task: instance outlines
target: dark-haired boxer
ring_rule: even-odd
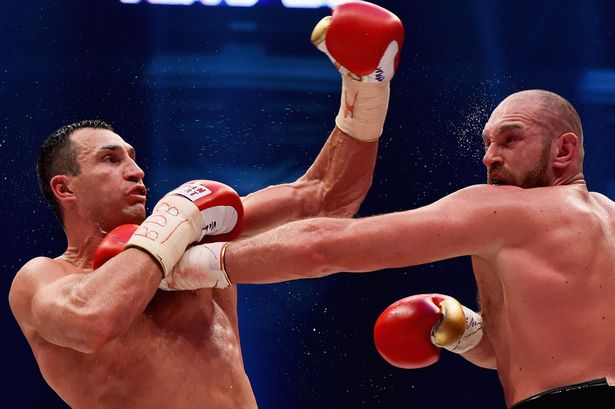
[[[38,166],[40,187],[63,225],[69,248],[57,258],[38,257],[26,263],[15,276],[9,298],[12,311],[30,345],[45,381],[73,408],[145,408],[256,408],[256,401],[243,366],[238,330],[236,287],[219,275],[208,286],[219,288],[190,291],[156,291],[190,284],[190,275],[180,279],[190,263],[190,256],[175,265],[188,245],[197,255],[203,235],[208,240],[234,237],[242,223],[245,237],[293,220],[320,215],[346,217],[356,213],[371,183],[377,149],[388,105],[389,81],[393,76],[403,37],[401,22],[389,12],[369,3],[359,2],[338,6],[330,20],[319,24],[313,35],[314,42],[333,59],[340,55],[337,66],[343,75],[342,103],[335,127],[312,166],[296,182],[269,187],[239,199],[229,187],[210,181],[193,181],[164,196],[145,220],[146,189],[143,183],[144,174],[136,162],[134,149],[102,121],[85,121],[60,128],[41,145]]]

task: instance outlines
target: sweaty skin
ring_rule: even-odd
[[[230,280],[238,283],[268,282],[326,275],[341,271],[362,272],[416,265],[462,256],[471,256],[480,298],[485,328],[482,342],[463,356],[477,365],[497,369],[508,406],[549,389],[605,377],[610,385],[615,385],[615,304],[611,301],[615,290],[615,204],[603,195],[588,191],[582,173],[582,132],[578,118],[566,105],[541,91],[526,91],[509,96],[493,112],[484,130],[485,152],[484,160],[490,184],[472,186],[453,193],[429,205],[417,209],[360,219],[315,218],[291,223],[252,238],[227,244],[225,261]]]
[[[33,325],[21,324],[44,378],[53,389],[73,408],[191,408],[200,407],[223,408],[255,408],[256,404],[249,381],[244,371],[238,335],[236,305],[236,287],[226,291],[205,289],[192,292],[169,292],[157,291],[142,313],[135,318],[127,330],[94,351],[85,353],[68,347],[57,345],[42,337]],[[68,274],[89,273],[78,271],[68,262],[49,260],[40,261],[39,269],[60,264]],[[156,265],[151,265],[149,271],[156,271]],[[156,275],[154,289],[161,276]],[[142,254],[132,254],[138,258]],[[120,268],[116,273],[123,274]]]
[[[509,405],[550,388],[577,383],[606,376],[611,385],[615,384],[615,309],[609,300],[615,292],[615,242],[615,204],[600,194],[587,192],[585,184],[527,190],[516,199],[531,202],[517,220],[520,230],[518,240],[505,242],[497,251],[488,256],[473,256],[472,260],[479,291],[487,333],[494,350],[498,371]],[[504,228],[512,229],[510,221]]]
[[[41,257],[29,261],[16,275],[10,293],[11,308],[34,354],[44,379],[74,409],[139,408],[147,409],[214,408],[256,408],[256,401],[243,366],[238,329],[236,288],[170,292],[156,291],[163,274],[159,266],[147,253],[129,248],[92,272],[92,255],[105,232],[123,223],[139,223],[145,216],[145,190],[133,189],[142,184],[143,172],[136,164],[133,149],[116,134],[108,130],[87,128],[76,131],[71,137],[79,146],[80,175],[54,178],[52,184],[64,207],[64,225],[68,240],[68,250],[56,259]],[[296,182],[269,187],[244,198],[244,232],[246,236],[297,219],[314,215],[349,216],[357,211],[371,183],[377,151],[377,142],[362,142],[354,139],[335,128],[309,171]]]

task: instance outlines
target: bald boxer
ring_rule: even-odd
[[[211,181],[191,181],[161,198],[146,219],[144,173],[137,163],[134,149],[107,124],[101,121],[84,121],[62,127],[45,140],[39,153],[38,168],[40,188],[64,227],[68,243],[67,251],[55,258],[38,257],[26,263],[15,275],[9,297],[11,309],[33,352],[45,381],[74,409],[122,408],[146,409],[213,408],[256,408],[256,401],[243,366],[238,329],[236,286],[212,281],[209,288],[196,291],[158,291],[158,287],[170,290],[178,283],[178,259],[187,247],[199,248],[201,240],[236,232],[241,222],[245,237],[287,222],[313,216],[349,217],[357,211],[371,183],[379,140],[388,107],[389,83],[396,67],[403,36],[402,24],[392,13],[363,1],[340,6],[314,30],[312,40],[335,64],[343,76],[341,103],[336,125],[312,166],[296,182],[269,187],[237,200],[230,188]],[[127,236],[131,224],[138,227]],[[111,254],[121,244],[120,254]]]
[[[615,305],[612,300],[615,289],[615,204],[603,195],[588,191],[583,174],[583,133],[579,116],[571,104],[559,95],[543,90],[529,90],[512,94],[501,102],[492,113],[483,130],[485,150],[483,162],[487,169],[487,184],[466,187],[422,208],[359,219],[315,218],[291,223],[254,237],[223,246],[222,267],[232,283],[262,283],[326,275],[341,271],[362,272],[416,265],[467,255],[471,256],[482,307],[483,336],[462,355],[479,366],[497,369],[508,406],[521,408],[547,406],[552,399],[574,403],[578,393],[589,403],[592,396],[606,397],[614,406],[615,362]],[[205,260],[199,267],[210,268]]]

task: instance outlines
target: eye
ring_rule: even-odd
[[[511,135],[507,136],[505,140],[507,145],[508,144],[518,141],[520,139],[515,135]]]
[[[114,155],[107,155],[103,157],[103,161],[105,162],[114,163],[119,163],[120,161],[120,159]]]

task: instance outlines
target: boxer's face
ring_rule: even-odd
[[[77,207],[84,217],[98,222],[104,231],[109,231],[120,224],[133,223],[141,223],[145,216],[146,189],[143,183],[144,173],[135,161],[135,150],[118,135],[106,129],[83,128],[76,131],[71,135],[72,141],[78,145],[77,158],[82,171],[79,175],[72,177],[71,188],[77,198]]]
[[[548,130],[543,126],[537,110],[533,107],[531,98],[514,98],[502,102],[492,114],[483,131],[483,138],[485,145],[485,154],[483,158],[483,162],[487,168],[488,184],[512,185],[524,188],[542,187],[550,185],[551,177],[550,164],[552,151],[550,140],[547,136]]]

